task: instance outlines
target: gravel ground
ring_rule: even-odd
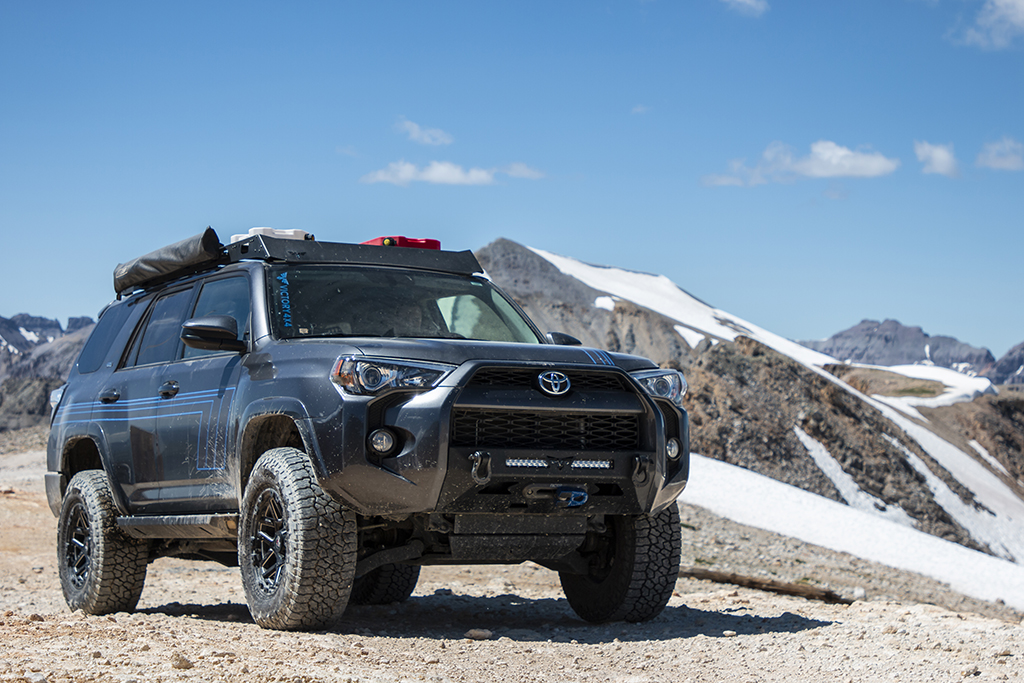
[[[138,612],[95,618],[69,612],[63,603],[55,570],[54,522],[42,491],[43,455],[37,435],[0,436],[0,681],[88,681],[126,683],[133,681],[327,681],[371,683],[378,681],[618,681],[637,683],[652,681],[899,681],[1024,680],[1024,628],[1019,611],[962,597],[938,582],[722,520],[698,508],[682,507],[685,565],[826,587],[855,600],[851,605],[836,605],[691,579],[680,579],[666,611],[646,624],[589,625],[576,618],[561,595],[556,574],[535,565],[425,568],[414,596],[401,605],[350,607],[342,621],[321,633],[284,633],[261,630],[250,620],[236,569],[165,558],[152,563]]]

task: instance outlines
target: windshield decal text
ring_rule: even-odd
[[[284,327],[288,328],[292,327],[292,316],[290,298],[288,276],[286,271],[275,278],[280,282],[279,293],[279,297],[282,314],[282,322]]]

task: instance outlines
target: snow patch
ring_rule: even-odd
[[[0,349],[6,350],[13,355],[17,355],[21,353],[18,348],[10,344],[7,340],[0,336]]]
[[[902,400],[904,397],[890,397],[875,394],[871,397],[877,401],[885,404],[901,412],[911,418],[927,423],[929,422],[915,407]]]
[[[706,508],[719,515],[743,524],[797,538],[807,542],[898,568],[920,573],[946,583],[956,590],[976,598],[992,601],[1001,599],[1016,609],[1024,609],[1024,567],[959,545],[805,491],[751,471],[692,453],[690,482],[679,498],[682,502]]]
[[[917,410],[918,407],[936,408],[971,401],[984,394],[995,394],[996,390],[988,378],[963,374],[953,369],[929,364],[917,364],[890,366],[881,366],[857,363],[851,363],[853,367],[871,369],[895,373],[910,378],[937,382],[943,384],[946,389],[940,395],[933,397],[895,396],[886,396],[874,395],[873,398],[890,406],[913,418],[928,422]]]
[[[593,305],[597,308],[610,311],[613,311],[615,306],[615,301],[613,297],[605,296],[601,296],[596,298]]]
[[[19,333],[27,340],[32,343],[39,343],[40,338],[38,334],[32,331],[26,329],[22,327],[19,327]]]
[[[690,347],[695,349],[700,342],[704,341],[707,337],[702,333],[681,325],[677,325],[673,327],[676,331]]]
[[[900,506],[888,506],[885,502],[861,489],[852,476],[845,472],[840,464],[823,445],[798,427],[794,425],[793,430],[819,468],[832,482],[842,497],[851,507],[909,527],[914,527],[914,520]]]
[[[940,479],[932,472],[924,461],[893,437],[886,435],[882,436],[902,452],[909,464],[923,477],[935,500],[955,521],[968,531],[972,538],[986,545],[994,554],[1014,562],[1018,557],[1024,559],[1024,535],[1020,530],[1014,531],[1014,518],[1010,516],[1006,519],[1000,520],[1001,515],[966,504]],[[983,469],[977,462],[972,460],[977,467]]]
[[[959,363],[954,363],[950,368],[962,374],[973,377],[977,376],[977,372],[973,368],[971,363],[967,362],[963,362]]]
[[[976,440],[971,440],[969,443],[976,452],[993,467],[1007,476],[1011,476],[1002,464],[994,457]]]
[[[784,354],[805,364],[819,366],[836,362],[832,357],[805,347],[704,303],[683,290],[665,276],[629,271],[607,266],[596,266],[534,248],[528,247],[535,253],[551,263],[563,273],[574,278],[595,289],[635,303],[679,322],[710,337],[730,341],[741,335],[749,336]]]

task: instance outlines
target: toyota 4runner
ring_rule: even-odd
[[[662,612],[674,587],[681,552],[677,499],[689,476],[688,421],[680,402],[687,386],[682,375],[643,358],[586,348],[564,333],[542,334],[517,305],[487,279],[472,252],[443,252],[435,241],[388,237],[361,244],[325,243],[302,232],[258,228],[223,246],[213,229],[118,266],[113,276],[117,299],[104,309],[65,386],[54,393],[45,482],[49,505],[58,519],[59,578],[68,606],[94,615],[135,609],[149,562],[166,555],[238,565],[249,608],[257,624],[272,629],[316,629],[342,614],[347,605],[404,601],[414,590],[422,565],[533,561],[557,572],[571,608],[589,622],[646,620]]]

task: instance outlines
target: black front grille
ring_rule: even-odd
[[[547,368],[528,368],[486,367],[477,371],[469,382],[469,386],[486,386],[516,388],[536,387],[537,376]],[[620,375],[610,372],[582,370],[562,370],[569,378],[573,390],[633,391],[626,380]]]
[[[636,450],[640,447],[640,424],[638,415],[561,413],[557,412],[522,412],[456,409],[453,417],[451,441],[453,446],[462,447],[517,448],[543,450],[578,450],[601,451]]]

